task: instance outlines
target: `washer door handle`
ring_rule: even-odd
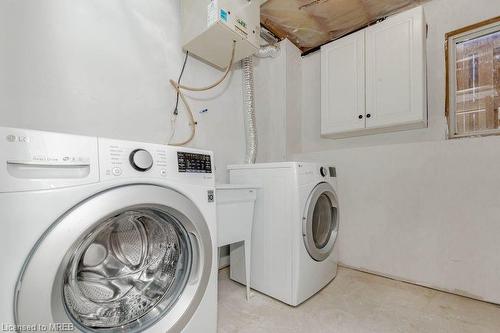
[[[191,265],[193,268],[193,272],[188,283],[193,285],[197,283],[198,283],[200,277],[202,273],[202,267],[201,263],[203,262],[200,257],[202,255],[198,238],[194,233],[190,232],[188,234],[191,242],[192,248],[192,261]]]

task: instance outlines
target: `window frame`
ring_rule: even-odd
[[[446,83],[445,114],[448,124],[448,139],[494,135],[500,135],[500,128],[496,129],[482,130],[464,134],[456,134],[456,90],[457,86],[456,77],[456,47],[457,43],[480,37],[500,31],[500,15],[493,18],[468,26],[449,32],[445,36],[445,53]]]

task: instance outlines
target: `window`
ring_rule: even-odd
[[[480,135],[500,134],[500,16],[493,19],[451,32],[446,35],[447,87],[447,98],[446,112],[448,120],[450,137],[460,137]]]

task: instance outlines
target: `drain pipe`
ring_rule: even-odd
[[[251,56],[241,60],[241,62],[243,81],[243,100],[245,116],[244,118],[245,122],[246,140],[246,150],[245,163],[250,164],[254,164],[256,161],[258,145],[256,120],[255,109],[254,78],[254,72],[253,57]],[[259,49],[255,56],[260,58],[275,57],[279,54],[279,47],[273,45],[269,45]]]

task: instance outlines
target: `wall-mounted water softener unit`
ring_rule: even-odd
[[[225,68],[230,60],[234,41],[236,43],[234,61],[238,61],[255,53],[259,49],[260,33],[260,8],[261,0],[181,0],[183,43],[183,49],[193,54],[220,68]]]

